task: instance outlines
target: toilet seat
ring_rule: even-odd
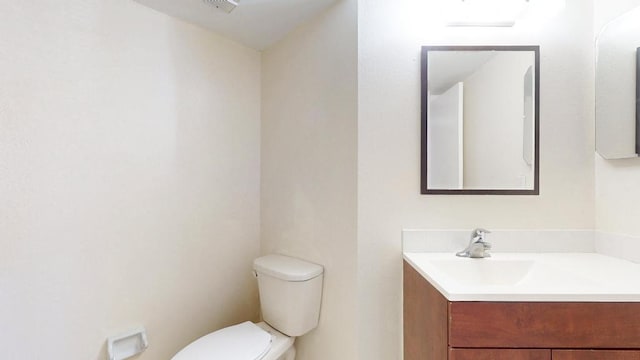
[[[243,323],[218,330],[202,337],[190,344],[173,357],[172,360],[258,360],[263,358],[269,351],[271,347],[272,335],[255,324],[248,321]]]

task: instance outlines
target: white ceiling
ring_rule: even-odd
[[[201,26],[253,48],[259,50],[263,50],[281,39],[291,30],[327,8],[338,0],[240,0],[238,6],[229,14],[221,11],[201,0],[134,0],[140,3],[164,13]]]

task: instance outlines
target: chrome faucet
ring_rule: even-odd
[[[456,256],[462,257],[477,258],[483,258],[490,257],[490,254],[486,251],[491,249],[491,244],[485,241],[485,235],[491,232],[490,231],[480,228],[472,230],[471,239],[468,246],[462,251],[456,253]]]

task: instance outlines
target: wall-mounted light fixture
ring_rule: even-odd
[[[535,16],[544,15],[554,12],[564,7],[565,0],[454,0],[449,2],[448,7],[445,11],[448,12],[448,19],[447,26],[466,26],[489,27],[510,27],[515,25],[518,20],[528,18],[535,14]]]
[[[451,17],[448,26],[475,26],[498,27],[511,27],[525,10],[526,6],[530,0],[455,0],[452,4],[450,10]]]

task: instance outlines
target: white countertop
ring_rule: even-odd
[[[456,257],[454,253],[412,252],[405,252],[403,258],[450,301],[499,301],[556,302],[640,302],[640,264],[595,253],[492,253],[491,258],[473,259]]]

